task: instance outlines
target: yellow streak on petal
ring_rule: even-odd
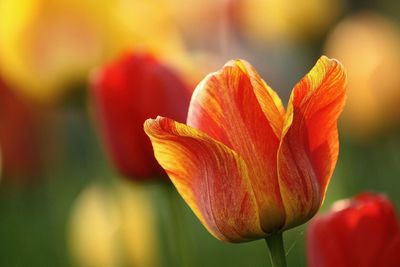
[[[261,229],[259,216],[256,201],[250,183],[246,164],[234,151],[200,131],[183,124],[178,123],[169,119],[159,117],[155,120],[146,120],[144,127],[152,142],[156,158],[160,164],[164,168],[180,194],[209,232],[219,239],[231,242],[240,242],[265,237],[265,233]]]
[[[236,60],[236,64],[248,75],[253,86],[254,92],[265,115],[276,135],[280,138],[282,131],[284,122],[285,114],[285,109],[280,98],[276,92],[262,79],[252,65],[246,61],[242,60]]]
[[[250,64],[243,60],[231,60],[219,71],[209,75],[198,85],[192,97],[187,120],[188,125],[200,130],[235,151],[245,162],[249,169],[249,177],[258,205],[261,216],[261,224],[265,232],[270,233],[281,228],[285,220],[285,214],[281,199],[276,170],[276,157],[284,120],[284,111],[281,101],[273,90],[267,86]]]
[[[322,203],[338,157],[338,148],[337,119],[343,108],[345,97],[346,76],[342,66],[338,61],[322,56],[313,68],[295,87],[290,98],[278,155],[278,174],[282,198],[284,203],[287,217],[285,229],[304,222],[314,215]]]

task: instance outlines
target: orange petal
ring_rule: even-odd
[[[302,223],[314,215],[322,203],[330,179],[337,161],[339,145],[338,140],[337,121],[344,105],[346,77],[344,69],[339,62],[323,56],[318,61],[311,71],[295,86],[290,98],[278,156],[278,166],[279,182],[286,213],[286,219],[285,228]]]
[[[284,109],[278,96],[259,76],[250,64],[242,60],[229,61],[220,71],[208,75],[197,87],[192,97],[188,115],[187,124],[206,133],[215,139],[221,142],[239,154],[249,167],[249,177],[259,207],[262,227],[266,233],[282,228],[285,220],[285,215],[278,185],[276,160],[279,143],[284,121]]]
[[[206,228],[217,238],[232,242],[239,242],[266,236],[261,228],[257,205],[248,176],[248,169],[242,158],[226,146],[198,130],[166,118],[159,117],[154,120],[149,119],[145,123],[144,127],[152,142],[156,158],[160,164],[166,171],[178,191]]]

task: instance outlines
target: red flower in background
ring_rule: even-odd
[[[29,182],[35,177],[39,175],[42,168],[42,161],[39,137],[39,127],[35,109],[26,101],[17,95],[0,79],[0,148],[2,171],[2,176],[6,183],[24,183]]]
[[[146,179],[163,172],[154,157],[150,141],[143,131],[143,123],[148,118],[162,114],[182,122],[185,121],[191,93],[185,83],[174,71],[163,64],[150,54],[137,53],[135,54],[124,54],[114,62],[104,67],[96,74],[92,83],[91,91],[97,119],[104,141],[114,163],[121,174],[128,177]]]
[[[394,208],[386,196],[366,193],[357,196],[354,200],[340,201],[334,204],[332,210],[325,215],[315,217],[309,226],[307,238],[307,251],[309,267],[400,267],[400,227],[395,212]]]

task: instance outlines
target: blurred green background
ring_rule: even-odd
[[[151,0],[145,3],[137,0],[125,1],[115,9],[116,1],[95,2],[62,1],[17,0],[0,0],[0,78],[5,81],[0,86],[15,93],[13,97],[0,93],[0,139],[3,171],[0,186],[0,266],[14,267],[73,266],[271,266],[264,240],[240,244],[228,244],[212,238],[168,182],[139,183],[125,180],[113,168],[98,136],[87,91],[87,80],[92,70],[128,49],[144,49],[153,51],[179,71],[193,84],[198,83],[205,74],[222,66],[227,59],[241,57],[252,63],[271,87],[286,101],[291,88],[311,67],[321,54],[338,58],[348,70],[349,82],[347,106],[340,123],[340,151],[339,160],[321,212],[327,209],[335,200],[350,197],[362,191],[385,192],[396,206],[400,207],[400,82],[398,72],[400,68],[400,3],[394,0],[344,1],[327,0],[321,1],[236,0],[204,1]],[[125,230],[118,229],[122,222],[136,228],[143,215],[138,208],[125,213],[125,199],[118,196],[127,194],[128,203],[135,200],[136,189],[146,195],[147,207],[155,213],[143,229],[129,236],[141,236],[134,244],[144,250],[125,250]],[[289,266],[306,266],[304,245],[306,225],[284,232]],[[88,189],[99,206],[99,211],[92,209],[75,213]],[[69,37],[72,28],[83,29],[77,21],[95,25]],[[145,243],[146,232],[152,232],[151,241]],[[101,187],[101,192],[89,190],[94,185]],[[71,38],[77,38],[77,42],[68,43]]]

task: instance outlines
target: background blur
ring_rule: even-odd
[[[237,244],[226,244],[213,238],[204,228],[167,182],[134,183],[120,177],[111,165],[96,130],[87,90],[88,77],[95,68],[112,60],[124,51],[150,51],[183,76],[193,87],[209,72],[220,68],[228,59],[243,58],[252,63],[269,85],[277,91],[286,103],[291,88],[313,65],[321,54],[339,59],[348,71],[348,97],[346,107],[340,122],[341,150],[337,167],[322,210],[327,209],[333,201],[364,191],[385,192],[396,206],[400,207],[400,63],[400,2],[393,0],[307,0],[303,1],[255,0],[106,0],[102,1],[86,0],[0,0],[0,135],[1,159],[0,204],[0,266],[14,267],[73,266],[115,267],[132,266],[267,266],[269,260],[265,241]],[[286,232],[285,237],[289,266],[305,266],[304,241],[305,225]]]

